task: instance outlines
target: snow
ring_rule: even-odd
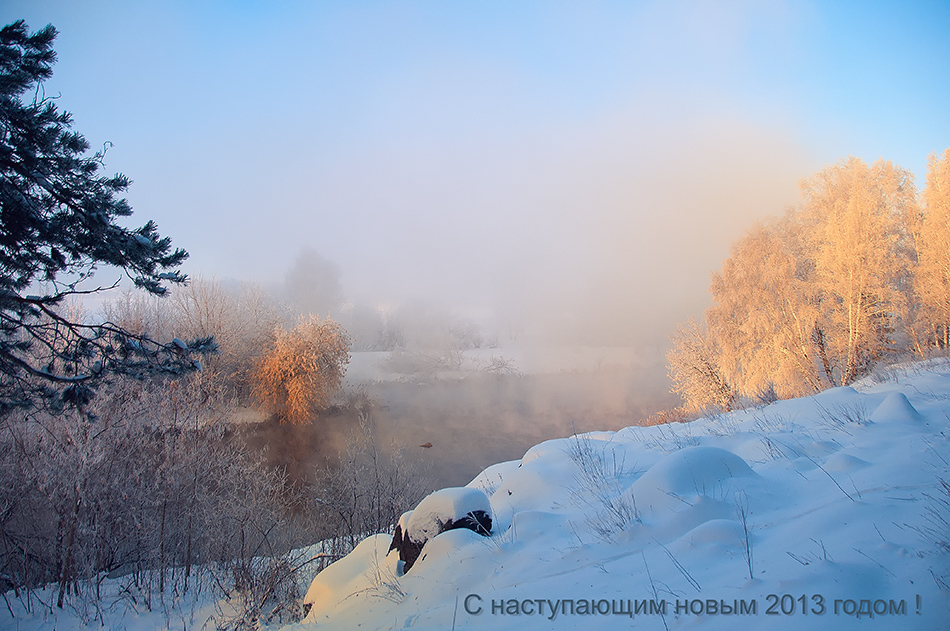
[[[616,629],[901,629],[946,630],[950,616],[950,552],[947,548],[948,499],[940,489],[940,480],[950,479],[950,363],[943,361],[892,368],[851,387],[678,424],[629,428],[546,441],[528,450],[522,459],[489,466],[465,488],[445,489],[431,495],[399,520],[408,533],[428,539],[422,555],[409,573],[399,573],[398,551],[389,551],[391,535],[374,534],[315,578],[304,600],[313,606],[305,620],[285,629],[516,629],[520,631],[581,628]],[[439,520],[489,509],[495,521],[489,538],[461,528],[437,534]],[[0,619],[0,627],[13,629],[80,628],[63,613],[59,621],[26,616]],[[109,624],[143,631],[152,628],[139,616]],[[723,607],[744,607],[744,613],[722,613]],[[635,617],[612,613],[630,608]]]
[[[678,514],[702,498],[712,496],[729,498],[743,486],[737,483],[736,478],[752,478],[757,476],[743,459],[729,451],[715,447],[696,446],[687,448],[667,456],[643,474],[631,487],[631,496],[636,499],[638,508],[660,519],[670,514]]]
[[[413,511],[411,510],[403,513],[398,520],[396,526],[398,528],[403,532],[407,532],[409,525],[409,521],[412,515]]]
[[[347,556],[331,565],[317,575],[311,584],[304,598],[303,602],[312,606],[313,615],[337,605],[341,600],[362,589],[365,584],[374,580],[379,569],[376,560],[386,556],[391,538],[383,533],[366,538]]]
[[[152,603],[146,603],[143,598],[133,599],[119,590],[120,580],[104,580],[102,586],[102,602],[99,608],[94,605],[75,607],[67,604],[62,611],[55,608],[56,590],[52,588],[41,590],[33,598],[30,611],[26,611],[22,601],[9,592],[5,595],[9,602],[9,611],[5,601],[0,606],[0,629],[22,631],[87,631],[91,629],[111,629],[128,631],[187,630],[205,628],[212,629],[218,626],[214,623],[227,617],[220,604],[202,594],[195,595],[195,590],[176,602],[153,597]],[[10,616],[10,610],[14,612],[15,617]]]
[[[906,430],[916,426],[920,429],[924,427],[917,425],[924,419],[909,401],[905,394],[898,392],[893,392],[886,397],[870,416],[869,421],[877,423],[899,423],[904,425]]]
[[[946,629],[950,606],[950,552],[922,533],[933,527],[940,479],[949,479],[950,364],[935,363],[884,373],[886,380],[830,390],[818,395],[667,426],[636,427],[547,441],[530,449],[521,460],[489,466],[467,487],[485,492],[495,519],[492,537],[484,538],[464,529],[433,536],[412,572],[397,577],[397,553],[388,553],[388,538],[343,560],[349,576],[362,567],[361,578],[338,582],[321,575],[315,580],[335,593],[298,628],[343,629],[549,629],[553,628],[732,629],[739,625],[771,629]],[[463,496],[454,488],[438,500],[426,498],[412,513],[408,528],[431,534],[438,516],[472,506],[451,506]],[[738,615],[720,613],[741,601],[756,611]],[[634,618],[612,613],[615,608],[626,609],[628,600],[637,612]],[[611,613],[578,613],[604,605],[609,602]]]

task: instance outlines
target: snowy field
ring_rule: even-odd
[[[404,573],[387,533],[369,537],[355,551],[317,576],[305,600],[313,606],[305,620],[286,629],[577,629],[950,629],[950,496],[940,480],[950,483],[950,363],[943,361],[890,368],[852,388],[839,388],[814,396],[679,424],[592,433],[540,443],[518,460],[490,466],[467,486],[485,492],[493,515],[492,535],[486,538],[467,529],[452,530],[430,538],[409,573]],[[220,606],[205,602],[171,612],[145,612],[119,598],[103,616],[105,627],[143,631],[160,628],[215,628],[209,617],[223,619]],[[5,630],[82,629],[84,623],[70,611],[27,614],[10,595],[14,619],[0,604],[0,624]]]

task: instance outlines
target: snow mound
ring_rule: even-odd
[[[633,483],[632,491],[639,508],[656,513],[674,511],[690,504],[689,499],[697,496],[730,497],[737,485],[733,483],[734,478],[756,477],[755,473],[741,457],[722,448],[697,446],[669,454],[648,470]]]
[[[871,421],[877,423],[918,423],[922,422],[923,418],[917,410],[910,402],[904,394],[900,392],[894,392],[886,396],[886,397],[870,416]]]
[[[846,472],[855,471],[870,465],[867,461],[848,454],[837,453],[830,456],[826,461],[824,466],[827,471],[839,471]]]
[[[446,531],[428,541],[425,546],[416,564],[415,575],[426,572],[427,568],[438,568],[455,560],[459,554],[471,546],[483,544],[485,540],[484,537],[467,528],[459,528]]]
[[[554,439],[543,442],[528,449],[520,461],[520,465],[526,465],[545,456],[559,453],[563,451],[563,439]]]
[[[527,510],[516,513],[510,527],[510,538],[514,541],[534,541],[546,537],[550,537],[556,534],[569,534],[571,525],[569,520],[563,515],[551,512]]]
[[[371,575],[379,565],[379,560],[386,557],[390,536],[383,534],[378,534],[361,541],[351,553],[335,562],[317,575],[312,582],[303,600],[304,608],[308,613],[306,620],[312,621],[330,612],[348,597],[365,589],[366,584],[371,582]]]
[[[704,522],[690,531],[684,537],[691,544],[695,546],[706,545],[733,546],[740,545],[743,539],[743,531],[740,523],[734,520],[726,519],[713,519]]]

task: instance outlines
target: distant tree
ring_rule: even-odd
[[[69,297],[98,292],[103,288],[81,289],[80,284],[89,280],[99,265],[114,266],[130,277],[136,286],[158,296],[166,292],[166,283],[181,284],[187,279],[176,269],[188,255],[183,249],[172,249],[170,239],[160,236],[152,220],[137,229],[124,228],[115,221],[132,213],[126,200],[118,197],[131,183],[124,175],[101,176],[104,151],[88,155],[89,143],[71,128],[70,113],[58,111],[52,99],[43,95],[42,82],[51,76],[55,55],[52,47],[57,31],[50,25],[31,35],[22,20],[0,29],[0,300],[0,411],[43,403],[60,406],[66,403],[84,404],[92,398],[94,382],[109,373],[141,374],[157,371],[179,372],[188,367],[190,351],[210,349],[212,341],[161,344],[111,323],[89,324],[69,318],[61,308]]]
[[[921,319],[927,334],[922,346],[939,348],[950,353],[950,149],[947,149],[940,160],[934,154],[930,157],[927,181],[923,196],[925,209],[923,217],[918,248],[919,256],[915,285],[921,304]]]
[[[254,393],[258,400],[275,411],[281,421],[296,424],[307,423],[317,411],[327,408],[331,396],[341,385],[349,359],[350,339],[339,324],[329,319],[323,320],[312,315],[303,319],[291,331],[278,326],[275,330],[273,347],[263,356],[256,370],[254,381]]]
[[[310,247],[303,247],[297,256],[292,267],[285,276],[284,289],[287,299],[305,315],[312,314],[323,317],[329,316],[330,312],[340,306],[343,295],[339,267]]]

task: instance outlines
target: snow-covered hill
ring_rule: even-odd
[[[708,629],[762,628],[775,629],[950,629],[950,488],[950,432],[950,363],[935,362],[892,368],[852,388],[837,388],[815,396],[678,424],[588,434],[545,442],[529,450],[521,460],[490,466],[469,485],[488,494],[494,516],[493,534],[486,538],[467,530],[450,530],[428,541],[413,569],[403,575],[389,535],[374,536],[316,577],[307,600],[315,605],[298,629],[546,629],[569,628]]]

